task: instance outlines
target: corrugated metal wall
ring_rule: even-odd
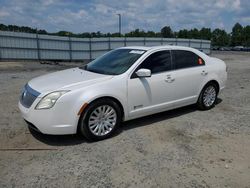
[[[170,38],[82,38],[64,37],[45,35],[41,35],[25,33],[0,31],[0,60],[22,59],[39,60],[57,60],[72,61],[88,59],[94,59],[99,56],[108,51],[115,48],[125,46],[148,46],[165,45],[169,44],[172,45],[187,46],[195,48],[200,50],[208,54],[210,53],[211,42],[207,40],[188,39]]]

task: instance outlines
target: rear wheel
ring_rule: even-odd
[[[110,137],[119,125],[121,121],[121,111],[118,105],[113,101],[109,99],[100,99],[90,104],[87,108],[84,114],[82,114],[79,125],[79,129],[80,133],[84,135],[87,139],[92,140],[101,140]]]
[[[202,110],[208,110],[214,107],[214,106],[216,102],[218,93],[218,89],[216,85],[217,84],[212,83],[208,83],[202,90],[200,94],[199,98],[197,102],[198,108]]]

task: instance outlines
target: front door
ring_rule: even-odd
[[[171,74],[172,67],[170,50],[161,51],[155,52],[148,56],[138,67],[132,75],[128,80],[128,98],[129,114],[130,118],[138,117],[151,114],[157,112],[163,111],[171,108],[172,104],[172,100],[174,99],[174,95],[175,81]],[[135,72],[142,68],[151,70],[151,77],[140,77],[140,78],[136,76]]]

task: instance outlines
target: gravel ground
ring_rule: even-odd
[[[232,52],[215,52],[211,55],[223,59],[229,67],[229,75],[227,87],[221,94],[217,106],[209,111],[199,111],[194,106],[190,106],[138,119],[124,123],[114,137],[100,142],[91,143],[76,135],[62,136],[48,136],[30,132],[22,119],[17,106],[20,90],[27,81],[34,77],[57,70],[64,69],[78,65],[72,63],[55,65],[41,64],[34,62],[0,62],[0,83],[1,87],[0,94],[0,187],[134,187],[250,187],[250,83],[250,53]]]

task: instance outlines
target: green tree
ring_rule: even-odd
[[[7,31],[8,29],[8,27],[6,25],[2,24],[0,24],[0,30],[3,31]]]
[[[220,29],[215,29],[212,33],[210,28],[201,28],[199,31],[196,27],[190,30],[184,29],[177,31],[173,32],[170,26],[166,26],[162,28],[160,32],[149,31],[139,30],[141,29],[136,29],[127,33],[121,36],[132,37],[167,37],[171,38],[173,37],[184,38],[188,38],[212,40],[212,45],[222,46],[226,46],[230,45],[235,46],[239,45],[250,46],[250,25],[243,27],[237,22],[232,29],[231,35],[224,30]],[[77,34],[67,31],[61,31],[54,33],[49,33],[45,30],[42,29],[38,30],[37,29],[25,26],[10,25],[0,24],[0,31],[9,31],[20,32],[33,33],[53,35],[62,36],[68,36],[84,38],[97,37],[120,37],[119,33],[101,33],[100,31],[94,32],[85,32]]]
[[[189,31],[189,37],[188,38],[196,39],[200,39],[200,33],[198,29],[196,28],[192,29]]]
[[[38,34],[48,34],[46,30],[38,30]]]
[[[242,45],[243,33],[243,28],[241,24],[237,23],[236,23],[232,29],[231,45],[233,46],[237,46]]]
[[[88,32],[86,32],[78,34],[78,37],[83,38],[90,38],[91,36],[92,35]]]
[[[137,29],[135,29],[135,30],[125,34],[126,37],[142,37],[146,36],[146,34],[143,30]]]
[[[224,30],[218,28],[216,29],[212,32],[212,45],[215,46],[228,46],[230,41],[230,35]]]
[[[56,33],[54,33],[54,35],[63,36],[72,36],[73,33],[72,33],[68,31],[60,31]]]
[[[211,40],[212,33],[210,28],[203,28],[199,31],[200,33],[200,38],[206,40]]]
[[[112,33],[110,37],[120,37],[120,33]]]
[[[156,37],[156,33],[153,31],[148,31],[145,36],[146,37]]]
[[[162,28],[161,31],[161,36],[165,38],[172,38],[174,36],[173,33],[173,32],[170,26],[166,26]]]
[[[249,25],[245,27],[244,26],[243,33],[243,45],[249,47],[250,47],[250,25]]]
[[[178,38],[188,38],[188,30],[184,29],[182,30],[180,30],[177,35]]]

